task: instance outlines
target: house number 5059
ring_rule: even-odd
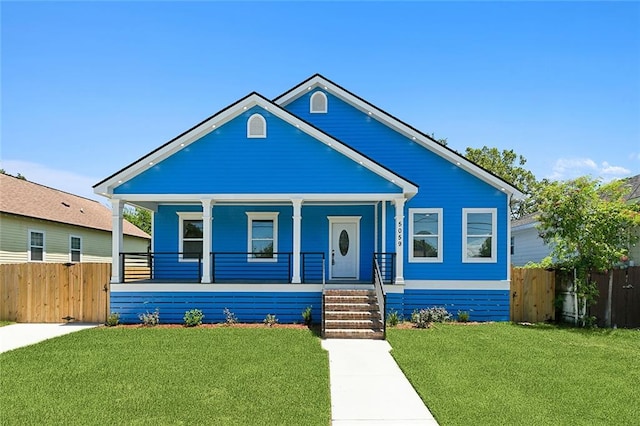
[[[403,230],[402,226],[402,222],[398,222],[397,227],[397,243],[398,247],[401,247],[402,245],[402,234]]]

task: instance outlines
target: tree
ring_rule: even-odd
[[[123,212],[123,217],[128,221],[136,226],[148,234],[151,234],[151,215],[150,211],[136,207],[127,206]]]
[[[446,138],[436,138],[435,134],[433,133],[431,133],[431,138],[440,144],[444,146],[447,146],[448,144],[448,139]]]
[[[589,288],[588,271],[593,270],[609,272],[609,287],[607,296],[605,320],[607,326],[611,326],[611,297],[613,278],[613,268],[627,257],[629,246],[639,239],[634,231],[640,224],[640,204],[628,204],[625,197],[629,189],[621,180],[602,185],[599,180],[588,177],[581,177],[570,181],[549,183],[536,196],[539,209],[538,229],[543,240],[552,246],[552,257],[560,264],[575,270],[576,290],[582,294],[588,294]]]
[[[18,173],[15,176],[8,173],[7,173],[5,169],[0,169],[0,174],[4,174],[5,175],[14,177],[21,180],[27,181],[26,177],[20,173]]]
[[[527,196],[522,200],[510,200],[511,215],[513,219],[519,219],[525,215],[536,211],[534,199],[531,195],[542,185],[546,184],[546,181],[538,182],[534,174],[530,171],[523,167],[527,160],[521,155],[516,154],[513,150],[506,150],[500,151],[496,148],[491,148],[484,146],[479,149],[467,147],[465,153],[465,157],[475,163],[513,185],[522,191]]]

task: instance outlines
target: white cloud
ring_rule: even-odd
[[[2,160],[1,167],[8,173],[13,175],[22,174],[29,181],[74,194],[103,202],[107,199],[98,195],[93,193],[92,186],[101,179],[80,175],[69,171],[53,169],[47,166],[40,164],[18,160]]]
[[[552,180],[562,180],[573,179],[582,176],[589,175],[593,177],[601,178],[606,181],[631,175],[631,171],[625,167],[612,165],[605,161],[599,165],[593,160],[589,158],[563,158],[556,160],[553,169],[553,174],[547,177]]]

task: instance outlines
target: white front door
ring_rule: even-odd
[[[359,221],[360,217],[330,217],[330,279],[359,279]]]

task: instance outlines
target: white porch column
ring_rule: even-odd
[[[292,283],[301,283],[301,222],[302,218],[301,213],[302,199],[292,199],[293,211],[293,251],[292,260],[293,264],[292,273]]]
[[[125,272],[121,270],[121,263],[120,254],[123,249],[123,213],[124,201],[117,199],[111,199],[112,211],[112,266],[111,283],[121,283],[121,274]]]
[[[404,234],[403,230],[404,214],[404,210],[405,198],[398,198],[394,200],[395,210],[395,240],[396,264],[396,271],[395,284],[404,284],[403,268],[404,250]]]
[[[212,240],[212,210],[213,200],[209,199],[203,199],[201,201],[203,208],[203,263],[203,267],[201,283],[212,283],[211,270],[211,262]]]

